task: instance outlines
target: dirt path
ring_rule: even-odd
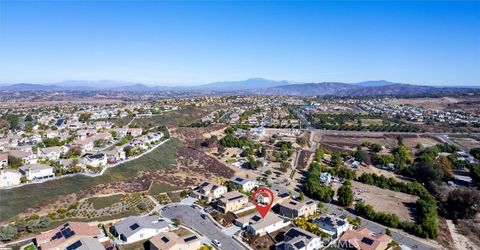
[[[445,220],[447,221],[447,225],[454,242],[453,242],[456,249],[461,250],[476,250],[480,249],[480,247],[475,245],[466,237],[458,233],[456,229],[455,225],[452,220]]]

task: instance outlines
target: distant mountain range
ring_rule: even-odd
[[[220,93],[286,95],[309,96],[323,96],[327,95],[336,96],[385,96],[389,95],[394,96],[406,96],[431,94],[473,92],[480,92],[480,86],[462,87],[440,87],[416,85],[390,82],[385,80],[367,81],[356,83],[327,82],[315,83],[300,83],[288,81],[278,81],[261,78],[252,78],[242,81],[230,81],[216,82],[202,85],[174,87],[164,86],[149,86],[144,84],[118,81],[65,81],[53,84],[40,84],[22,83],[7,85],[0,85],[0,91],[107,91],[130,92],[149,92],[154,93],[172,91],[199,93]]]

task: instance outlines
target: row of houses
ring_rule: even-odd
[[[21,183],[22,176],[26,177],[25,181],[31,181],[55,177],[58,168],[69,169],[73,167],[79,167],[88,172],[88,167],[98,168],[123,161],[127,158],[125,151],[123,146],[109,146],[99,152],[94,150],[94,141],[101,140],[109,141],[113,139],[110,133],[99,133],[86,138],[78,137],[81,139],[75,139],[72,144],[60,146],[37,148],[35,154],[32,147],[21,147],[18,149],[0,152],[0,188],[18,185]],[[152,132],[144,134],[141,128],[128,128],[125,133],[135,138],[126,146],[133,148],[138,148],[145,150],[154,144],[159,142],[163,136],[163,132]],[[76,147],[78,147],[82,154],[75,162],[73,158],[62,159],[61,156]],[[22,165],[17,169],[9,168],[9,159],[14,159],[21,162],[16,164]],[[49,162],[54,162],[56,167],[49,166]]]
[[[43,232],[36,236],[34,242],[35,246],[40,250],[92,250],[113,249],[117,245],[128,244],[148,240],[144,244],[145,249],[160,250],[198,250],[201,246],[201,242],[199,237],[193,233],[180,236],[171,231],[176,228],[165,221],[165,220],[155,215],[149,216],[130,216],[114,224],[108,229],[104,226],[94,222],[67,222],[51,230]],[[109,238],[108,234],[113,235],[113,239]]]

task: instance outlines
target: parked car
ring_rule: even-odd
[[[215,246],[220,247],[221,247],[221,243],[216,239],[212,240],[212,242]]]

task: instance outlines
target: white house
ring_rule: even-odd
[[[114,163],[125,160],[126,159],[126,155],[125,152],[122,147],[119,147],[117,146],[112,149],[108,151],[104,151],[107,157],[107,162],[110,163]]]
[[[87,139],[76,140],[75,144],[72,146],[80,146],[83,152],[89,151],[93,149],[94,145],[94,138],[85,138]]]
[[[107,156],[104,154],[103,153],[91,154],[88,153],[83,156],[83,160],[85,165],[88,165],[96,167],[105,166],[107,163]]]
[[[141,135],[142,135],[143,130],[141,129],[143,128],[128,128],[127,133],[127,134],[132,136],[133,137],[137,137]]]
[[[313,250],[322,249],[323,247],[322,239],[318,236],[300,228],[295,227],[288,230],[284,235],[284,241],[280,242],[275,245],[275,250]]]
[[[339,216],[338,216],[334,214],[329,214],[327,215],[322,215],[318,217],[313,220],[313,223],[317,224],[318,228],[322,231],[328,234],[333,238],[337,238],[341,236],[344,232],[348,231],[351,227],[347,220],[347,217],[343,215]]]
[[[20,172],[29,180],[42,179],[54,177],[54,168],[50,166],[43,164],[32,164],[24,166],[23,166],[19,168]]]
[[[62,152],[62,148],[60,147],[48,147],[46,148],[38,148],[37,153],[38,156],[42,158],[44,158],[55,161],[59,159]]]
[[[252,180],[235,176],[230,179],[230,182],[240,186],[244,192],[249,192],[255,188],[259,186],[256,180]]]
[[[168,223],[164,220],[155,215],[142,217],[138,216],[132,216],[128,217],[121,221],[115,224],[110,229],[111,233],[125,244],[131,243],[147,239],[152,237],[160,233],[169,231],[169,227]]]
[[[22,176],[23,175],[19,172],[15,170],[9,169],[1,169],[0,172],[0,187],[6,187],[18,185],[21,183],[20,179]]]
[[[210,202],[211,200],[220,198],[223,194],[227,193],[227,187],[221,185],[213,184],[208,182],[204,182],[201,184],[193,190],[192,195],[193,197],[197,198],[201,198],[205,199]]]
[[[273,212],[269,212],[264,218],[257,214],[251,217],[248,222],[244,222],[243,225],[247,224],[244,229],[247,232],[253,235],[258,235],[262,236],[267,233],[271,233],[287,226],[292,222],[281,218]]]

